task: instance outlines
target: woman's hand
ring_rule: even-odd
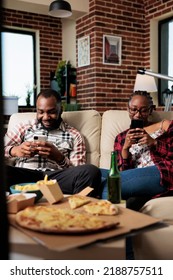
[[[123,159],[127,159],[129,155],[129,149],[132,145],[132,144],[136,143],[138,135],[136,135],[136,129],[131,129],[127,132],[124,144],[122,150],[122,157]]]
[[[142,128],[136,128],[134,129],[129,129],[129,131],[127,132],[124,144],[122,151],[122,155],[123,159],[127,159],[129,155],[129,148],[133,145],[131,144],[139,143],[140,139],[142,139],[143,138],[145,133],[146,133],[144,129]]]
[[[145,145],[150,146],[154,144],[155,144],[155,139],[152,138],[145,130],[146,129],[141,128],[138,128],[134,129],[130,129],[129,132],[127,139],[127,141],[130,148],[132,144],[138,143],[139,145],[143,145],[147,144]]]
[[[145,130],[143,129],[136,128],[134,129],[129,129],[129,130],[126,135],[125,142],[123,148],[124,149],[129,149],[132,145],[133,144],[138,143],[139,139],[143,137]]]
[[[146,144],[148,146],[154,145],[158,142],[154,139],[144,130],[144,132],[141,138],[139,138],[138,143],[140,145],[145,145]]]

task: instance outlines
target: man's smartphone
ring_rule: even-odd
[[[132,119],[131,122],[130,129],[141,128],[143,128],[144,124],[142,119]]]
[[[39,135],[35,134],[33,138],[34,141],[47,141],[47,136],[45,135]]]

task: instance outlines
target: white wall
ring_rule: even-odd
[[[4,0],[2,4],[3,7],[17,10],[21,11],[25,11],[42,14],[48,15],[49,6],[52,1],[53,3],[53,0]],[[89,12],[89,0],[68,0],[68,1],[71,5],[73,14],[72,14],[71,18],[77,18]]]
[[[76,21],[74,20],[66,19],[62,19],[62,47],[63,45],[62,54],[62,59],[65,60],[70,61],[72,65],[72,66],[76,67]]]

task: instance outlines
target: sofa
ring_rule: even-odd
[[[127,111],[119,110],[109,110],[104,112],[102,116],[95,110],[85,110],[83,111],[79,111],[63,112],[62,118],[80,131],[84,138],[86,144],[87,156],[87,163],[91,163],[101,168],[109,169],[110,165],[110,157],[113,146],[115,135],[129,127],[130,121]],[[135,259],[173,259],[173,197],[165,197],[149,200],[140,210],[141,212],[163,220],[165,221],[167,226],[161,229],[145,232],[133,237]],[[15,113],[10,118],[8,126],[8,130],[20,121],[28,119],[35,118],[36,113],[30,113]],[[150,119],[154,121],[159,121],[163,119],[173,119],[173,112],[159,112],[155,111]]]

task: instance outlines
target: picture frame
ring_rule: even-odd
[[[90,65],[90,37],[89,35],[78,39],[78,67],[81,67]]]
[[[121,59],[122,53],[122,38],[118,36],[108,35],[103,35],[103,64],[114,65],[121,65],[122,61],[122,57]]]

